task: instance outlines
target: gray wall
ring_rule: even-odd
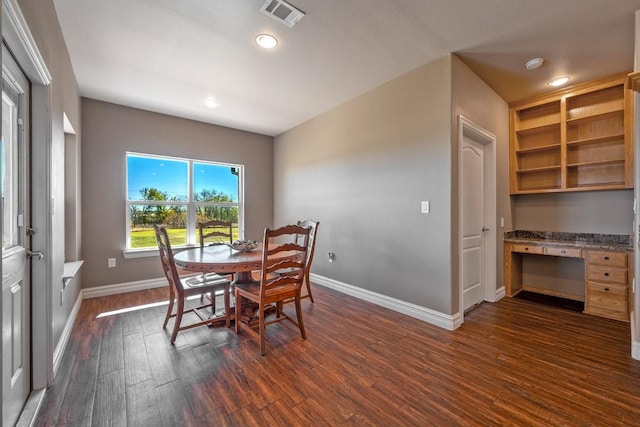
[[[620,190],[610,191],[599,191],[526,195],[513,196],[513,203],[515,222],[514,229],[549,231],[558,231],[582,233],[623,234],[632,234],[633,228],[633,190]]]
[[[54,200],[53,214],[51,219],[52,259],[51,269],[52,279],[52,294],[53,342],[56,346],[82,285],[79,279],[72,282],[64,292],[63,304],[59,303],[65,257],[65,221],[64,202],[65,198],[64,165],[65,139],[63,128],[63,112],[67,115],[77,132],[76,143],[81,145],[80,120],[80,99],[76,80],[52,1],[20,0],[19,5],[40,52],[52,76],[50,105],[52,141],[51,154],[51,195]],[[43,284],[33,283],[35,290]]]
[[[451,122],[451,57],[444,56],[347,102],[276,137],[274,172],[275,184],[275,223],[282,224],[307,218],[321,221],[312,272],[338,281],[445,313],[452,313],[451,288],[451,178],[452,173]],[[431,214],[420,214],[421,200],[431,201]],[[336,261],[328,264],[327,251],[336,253]]]
[[[511,208],[509,194],[509,159],[509,139],[508,104],[464,64],[460,59],[452,55],[452,102],[453,106],[452,129],[452,140],[454,173],[452,177],[454,182],[453,193],[458,194],[457,175],[457,117],[461,115],[495,135],[496,139],[496,216],[487,226],[496,232],[496,288],[504,286],[503,263],[503,241],[504,231],[510,229],[512,222]],[[452,292],[452,297],[454,304],[458,304],[459,293],[458,286],[458,275],[459,249],[457,245],[459,239],[458,221],[457,216],[452,228],[452,249],[453,269],[452,274],[454,278]],[[458,212],[457,196],[452,199],[454,206],[453,212]],[[500,218],[504,218],[504,228],[500,226]]]
[[[163,277],[158,256],[148,258],[124,259],[126,215],[125,202],[125,151],[234,163],[245,165],[245,230],[248,236],[261,236],[264,228],[273,224],[273,137],[193,121],[83,98],[82,103],[82,130],[83,138],[82,161],[82,237],[83,256],[85,263],[82,273],[84,288],[116,284]],[[116,258],[117,268],[107,268],[107,258]]]

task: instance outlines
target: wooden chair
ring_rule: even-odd
[[[227,243],[232,243],[233,240],[232,223],[218,220],[203,221],[198,221],[197,226],[198,226],[200,247],[203,247],[208,244],[209,246],[216,245],[221,245]],[[224,277],[233,282],[233,274],[221,276],[216,273],[206,273],[191,279],[191,283],[197,284],[199,282],[216,281]],[[213,310],[215,310],[215,294],[212,294],[211,297]],[[207,243],[206,240],[211,237],[218,238],[215,242]],[[204,293],[201,297],[201,302],[204,301]]]
[[[303,227],[310,228],[308,244],[307,260],[305,266],[304,278],[304,282],[306,286],[307,294],[302,296],[301,298],[309,298],[312,303],[314,303],[309,276],[315,250],[316,236],[317,231],[320,223],[319,221],[305,220],[303,221],[298,221],[297,225]]]
[[[316,235],[319,225],[319,221],[305,220],[303,221],[298,221],[296,225],[311,229],[310,230],[308,244],[307,260],[306,262],[304,276],[304,283],[306,287],[306,294],[302,295],[301,299],[309,298],[312,304],[314,303],[309,276],[315,249]],[[305,236],[296,236],[296,241],[301,238]],[[290,299],[284,303],[295,301],[294,299]],[[288,274],[288,272],[284,272],[280,274]]]
[[[179,331],[210,324],[220,321],[220,317],[215,317],[214,303],[201,305],[185,310],[185,299],[190,296],[211,292],[213,296],[217,290],[223,290],[224,294],[225,316],[226,327],[230,327],[230,282],[221,276],[217,281],[211,281],[196,283],[190,283],[188,279],[180,278],[176,268],[170,243],[166,229],[158,225],[154,226],[163,271],[169,283],[170,297],[166,316],[163,325],[164,330],[170,318],[175,317],[175,322],[170,341],[173,344]],[[182,326],[183,314],[194,312],[201,321]],[[210,306],[212,310],[211,316],[201,310]],[[177,310],[173,313],[174,301],[177,300]]]
[[[296,225],[290,225],[272,230],[267,228],[264,233],[262,253],[262,264],[259,283],[235,284],[235,299],[236,333],[243,329],[259,340],[261,354],[265,356],[265,330],[267,325],[287,319],[299,328],[303,340],[306,338],[301,309],[301,291],[307,259],[310,229]],[[248,324],[240,320],[242,311],[243,298],[258,305],[257,315],[259,319],[257,332]],[[295,302],[296,320],[290,317],[282,310],[283,302],[292,298]],[[276,303],[276,318],[268,321],[265,318],[265,307]],[[282,253],[290,250],[290,255],[282,258]],[[282,270],[286,270],[288,274],[279,274]]]
[[[198,225],[201,247],[205,247],[206,239],[213,237],[222,238],[209,244],[212,245],[228,243],[232,243],[233,239],[232,227],[232,223],[216,220],[202,222],[198,221]]]

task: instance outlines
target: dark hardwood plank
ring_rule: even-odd
[[[126,388],[127,404],[126,412],[127,418],[127,425],[130,427],[136,427],[157,426],[161,425],[160,410],[156,397],[154,385],[152,380],[148,380],[143,382],[135,384]]]
[[[117,371],[112,371],[98,377],[96,388],[96,395],[92,419],[92,426],[101,427],[122,426],[126,424],[126,398],[124,380],[124,373],[122,369]]]
[[[84,301],[57,377],[45,396],[36,425],[88,425],[117,414],[107,412],[118,406],[131,426],[184,425],[215,426],[306,425],[411,426],[438,425],[563,426],[569,425],[612,426],[640,426],[640,362],[630,358],[629,325],[534,301],[506,298],[494,304],[484,304],[465,315],[465,322],[457,331],[449,331],[316,285],[314,289],[315,305],[304,299],[302,306],[308,340],[302,340],[297,330],[281,323],[267,327],[267,356],[261,357],[256,342],[247,335],[222,327],[198,328],[180,333],[174,347],[168,343],[172,322],[165,332],[161,327],[167,305],[163,305],[95,318],[99,313],[164,300],[167,290],[158,289]],[[123,400],[103,395],[116,388]],[[121,418],[112,420],[113,426],[126,421]]]

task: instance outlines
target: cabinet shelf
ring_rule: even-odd
[[[622,159],[612,159],[592,161],[583,162],[567,164],[568,169],[569,168],[574,168],[586,166],[606,165],[619,164],[624,164],[625,159],[621,158]]]
[[[587,145],[591,144],[595,144],[613,141],[618,140],[624,140],[624,133],[619,133],[615,134],[601,137],[589,138],[577,140],[569,141],[566,142],[567,146]]]
[[[537,127],[532,126],[526,127],[522,127],[515,132],[519,135],[531,135],[541,133],[548,132],[560,129],[560,122],[558,122],[545,125]]]
[[[568,119],[567,118],[566,122],[569,127],[573,127],[578,126],[583,124],[597,121],[604,120],[619,118],[624,118],[624,110],[612,110],[614,111],[609,111],[587,116]]]
[[[521,154],[549,151],[560,150],[562,145],[558,144],[551,144],[553,145],[548,145],[536,147],[528,148],[524,148],[516,150],[516,153]]]
[[[536,173],[537,173],[545,171],[554,171],[558,170],[562,169],[560,165],[554,165],[552,166],[547,166],[534,168],[522,169],[515,171],[519,174]]]
[[[524,194],[571,191],[587,191],[617,188],[633,188],[633,150],[632,137],[633,97],[626,87],[627,75],[619,74],[510,104],[511,123],[510,160],[510,184],[511,194]]]

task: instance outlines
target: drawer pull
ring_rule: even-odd
[[[609,292],[610,290],[610,288],[606,287],[608,288],[604,288],[605,293],[606,292]]]
[[[564,254],[566,253],[566,250],[561,250],[561,253]]]
[[[609,256],[605,256],[604,259],[604,260],[608,260],[611,258]]]
[[[610,273],[606,272],[605,271],[604,276],[608,277],[610,275],[608,274]]]
[[[530,249],[527,247],[524,248],[526,252],[527,251]]]

